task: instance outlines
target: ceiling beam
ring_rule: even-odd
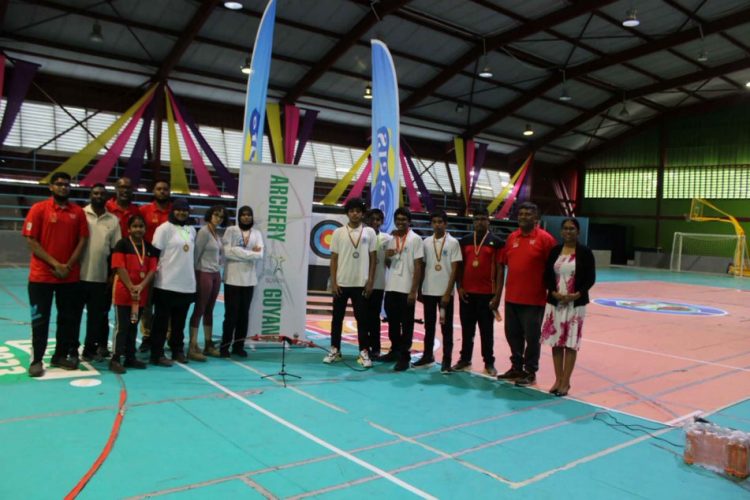
[[[180,60],[202,27],[210,16],[214,8],[220,0],[205,0],[200,3],[198,8],[178,39],[173,46],[170,52],[161,64],[153,78],[153,82],[165,82],[171,72]]]
[[[411,0],[385,0],[378,3],[371,3],[371,8],[364,17],[337,41],[335,45],[316,63],[312,67],[294,86],[284,97],[282,101],[288,103],[293,103],[328,70],[335,64],[337,60],[359,41],[359,39],[384,17],[407,3]]]
[[[589,73],[663,50],[700,38],[700,32],[696,29],[689,29],[666,36],[649,43],[636,46],[587,62],[566,69],[566,75],[569,79],[578,78]],[[516,111],[553,88],[559,83],[559,78],[551,77],[528,91],[514,100],[502,106],[487,117],[474,124],[466,130],[465,136],[472,137],[493,125],[507,115]],[[715,33],[746,23],[750,21],[750,7],[704,25],[703,30],[704,35]],[[628,91],[629,98],[639,97]]]
[[[744,70],[750,67],[750,58],[744,58],[739,60],[660,82],[628,91],[629,96],[634,98],[668,90],[678,86],[690,84],[718,77],[726,73]],[[547,146],[553,141],[599,114],[618,104],[621,100],[613,98],[605,101],[546,135],[529,144],[529,150],[535,150]]]
[[[401,110],[407,110],[420,102],[461,71],[465,67],[479,58],[488,51],[492,51],[521,39],[572,19],[588,12],[594,9],[613,2],[615,0],[581,0],[572,5],[567,6],[504,32],[481,40],[438,74],[423,85],[419,91],[413,93],[402,101],[400,106]]]

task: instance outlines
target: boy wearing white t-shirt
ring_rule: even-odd
[[[444,211],[440,210],[431,213],[431,225],[433,229],[433,235],[424,240],[423,245],[425,264],[424,278],[422,283],[421,292],[424,309],[424,324],[425,332],[423,356],[413,364],[417,367],[428,366],[434,362],[433,352],[437,317],[436,313],[439,308],[440,316],[441,332],[443,337],[443,353],[441,370],[444,374],[450,372],[453,343],[453,315],[454,303],[453,294],[458,267],[462,259],[460,246],[458,241],[446,232],[447,215]]]
[[[410,229],[411,215],[408,209],[401,207],[394,212],[395,231],[386,251],[386,262],[390,270],[386,283],[385,308],[388,319],[388,332],[392,350],[380,359],[384,361],[396,361],[394,371],[403,371],[409,369],[414,323],[415,304],[421,278],[424,252],[421,238]]]
[[[333,314],[331,326],[331,351],[324,357],[323,363],[333,363],[341,359],[341,334],[347,303],[351,300],[357,325],[359,350],[358,362],[365,368],[371,367],[365,323],[365,301],[372,291],[375,268],[375,254],[376,236],[374,230],[362,223],[366,205],[361,198],[352,198],[344,205],[349,221],[345,226],[337,228],[332,235],[331,244],[330,278],[333,297]]]

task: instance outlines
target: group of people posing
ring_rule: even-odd
[[[580,226],[575,218],[564,219],[562,226],[562,244],[538,225],[539,215],[537,206],[529,202],[522,203],[518,210],[518,228],[503,242],[490,231],[488,211],[479,208],[473,212],[473,231],[459,240],[447,233],[448,218],[444,211],[436,211],[429,216],[433,234],[423,239],[411,229],[411,213],[404,207],[394,212],[394,229],[389,235],[380,231],[385,215],[378,209],[367,210],[362,199],[350,199],[345,206],[348,223],[334,231],[331,241],[331,287],[333,295],[333,316],[331,328],[331,349],[323,361],[331,364],[341,359],[341,332],[347,304],[351,302],[357,326],[359,353],[357,360],[363,367],[371,367],[373,360],[394,363],[395,372],[433,364],[436,328],[439,321],[442,337],[442,373],[471,369],[475,333],[478,326],[485,374],[523,386],[535,384],[540,355],[540,343],[551,344],[556,378],[549,392],[561,396],[567,395],[581,337],[589,290],[595,282],[595,264],[592,251],[578,242]],[[503,320],[498,306],[505,290],[504,331],[511,352],[510,369],[499,375],[495,367],[494,344],[494,322]],[[424,352],[412,365],[411,353],[417,300],[422,303],[424,319]],[[457,362],[453,365],[453,333],[454,299],[457,293],[461,330],[461,347]],[[390,350],[381,354],[380,315],[383,305],[387,319]]]
[[[102,361],[108,357],[110,370],[124,374],[128,368],[145,369],[147,364],[136,357],[137,327],[141,322],[143,337],[140,352],[150,352],[150,364],[166,367],[172,366],[173,362],[206,361],[207,357],[247,356],[244,346],[253,291],[257,281],[255,262],[263,257],[263,242],[260,232],[254,228],[253,211],[248,205],[238,209],[236,224],[220,234],[219,228],[227,217],[225,208],[218,206],[208,208],[204,224],[197,232],[190,222],[190,206],[183,197],[172,201],[169,183],[162,180],[153,185],[153,202],[136,207],[130,178],[117,180],[115,197],[108,200],[105,185],[97,184],[90,188],[89,204],[82,208],[69,201],[71,177],[63,171],[50,177],[51,198],[33,205],[24,221],[23,232],[32,253],[28,289],[31,311],[33,352],[28,372],[33,378],[44,375],[43,358],[46,352],[53,299],[57,310],[56,344],[49,365],[67,370],[77,370],[80,361]],[[223,274],[225,311],[221,342],[218,346],[213,343],[213,311],[222,283]],[[109,313],[113,303],[116,311],[114,353],[109,351]],[[194,309],[189,320],[189,342],[187,351],[184,345],[184,329],[192,303]],[[79,334],[84,308],[86,312],[85,340],[80,350]],[[202,323],[205,345],[200,349],[198,335]],[[168,338],[172,359],[166,358],[164,349]]]
[[[56,345],[49,364],[67,370],[77,369],[80,361],[109,361],[109,368],[117,374],[147,366],[135,356],[138,323],[143,335],[140,352],[150,352],[150,364],[167,367],[175,362],[206,361],[207,357],[248,356],[244,348],[254,287],[257,283],[256,263],[264,255],[262,234],[254,227],[253,210],[245,205],[237,211],[236,223],[220,234],[228,216],[223,206],[210,207],[198,232],[190,223],[190,206],[184,197],[171,201],[170,185],[164,180],[154,183],[152,203],[135,206],[131,181],[127,177],[117,180],[115,197],[108,200],[105,186],[98,184],[90,189],[89,204],[82,208],[69,202],[71,177],[61,171],[50,176],[51,198],[31,206],[22,230],[32,252],[28,290],[31,309],[33,354],[28,372],[33,378],[43,375],[53,298],[57,309]],[[350,199],[344,207],[349,222],[332,233],[330,272],[333,307],[330,350],[323,361],[331,364],[341,359],[342,324],[349,301],[357,323],[360,365],[370,368],[373,360],[393,363],[396,371],[433,364],[436,328],[439,322],[443,340],[441,371],[447,373],[471,368],[475,332],[478,326],[485,374],[528,386],[536,382],[541,342],[552,346],[556,379],[550,393],[567,395],[580,341],[588,293],[596,278],[592,252],[578,242],[579,222],[571,217],[562,223],[562,245],[538,225],[538,208],[530,202],[519,205],[518,228],[503,242],[490,232],[488,211],[479,208],[473,212],[473,231],[458,241],[447,232],[448,217],[443,210],[431,214],[432,235],[423,239],[411,229],[411,213],[404,207],[394,211],[394,230],[389,234],[380,231],[385,215],[378,209],[367,210],[363,199]],[[505,290],[504,327],[511,353],[509,370],[499,375],[495,369],[494,322],[503,320],[498,306]],[[425,337],[422,358],[410,363],[417,300],[423,303]],[[213,310],[223,281],[225,311],[220,345],[213,344]],[[459,358],[453,365],[453,316],[457,292],[462,336]],[[381,354],[380,316],[384,306],[391,350]],[[108,350],[110,305],[116,306],[114,354]],[[79,329],[86,309],[86,335],[80,350]],[[184,329],[192,303],[187,350],[184,344]],[[199,345],[199,326],[203,325],[203,349]],[[167,341],[172,359],[164,356]]]

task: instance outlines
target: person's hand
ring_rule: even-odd
[[[372,282],[368,280],[363,291],[363,295],[365,298],[369,298],[371,294],[373,288],[373,284]]]
[[[442,307],[447,307],[450,301],[452,294],[448,293],[445,293],[441,298],[440,303]]]
[[[463,288],[459,288],[458,291],[459,299],[465,303],[468,303],[468,295]]]
[[[333,295],[336,296],[340,296],[341,294],[341,290],[339,286],[335,283],[332,283],[331,286],[331,290]]]
[[[60,279],[65,279],[68,275],[70,271],[69,267],[65,264],[59,263],[59,262],[54,264],[53,269],[53,275]]]
[[[407,298],[407,302],[410,306],[411,305],[415,304],[417,295],[417,293],[415,290],[414,292],[410,292]]]
[[[262,249],[263,248],[259,245],[257,245],[251,249],[253,250],[251,251],[256,252],[260,252]]]
[[[391,258],[397,254],[395,253],[397,253],[395,249],[387,249],[385,253],[386,257]]]
[[[495,310],[498,309],[499,304],[500,300],[498,297],[494,297],[490,300],[489,307],[491,310]]]

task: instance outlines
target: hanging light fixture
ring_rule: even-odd
[[[534,131],[529,123],[527,123],[523,132],[523,135],[529,137],[533,135],[534,135]]]
[[[637,9],[634,7],[627,11],[625,19],[622,21],[622,25],[629,28],[633,28],[639,26],[640,22],[637,16]]]
[[[559,100],[564,102],[568,102],[572,100],[572,98],[568,92],[567,87],[565,70],[562,70],[563,77],[562,88],[560,96],[558,98]]]
[[[698,24],[701,40],[701,48],[697,56],[697,61],[701,62],[705,62],[709,59],[707,50],[705,48],[705,42],[703,33],[702,29],[702,25]]]
[[[618,115],[621,118],[628,118],[630,117],[630,113],[627,108],[625,91],[624,93],[623,91],[622,104],[622,105]]]
[[[244,63],[241,67],[241,72],[248,75],[252,72],[251,68],[250,59],[246,58]]]
[[[370,100],[373,98],[372,89],[371,85],[369,83],[364,90],[363,98],[369,100]]]
[[[463,103],[458,103],[455,108],[455,112],[457,113],[461,113],[464,111],[464,107]]]
[[[231,10],[239,10],[243,8],[243,4],[241,2],[235,1],[225,1],[224,3],[224,7]]]
[[[487,60],[486,47],[486,43],[484,37],[482,40],[483,50],[483,54],[480,60],[482,65],[482,69],[476,74],[481,78],[493,78],[493,73],[489,65]]]
[[[92,26],[92,30],[89,36],[89,41],[96,43],[102,43],[104,39],[103,38],[101,25],[99,23],[97,19]]]

